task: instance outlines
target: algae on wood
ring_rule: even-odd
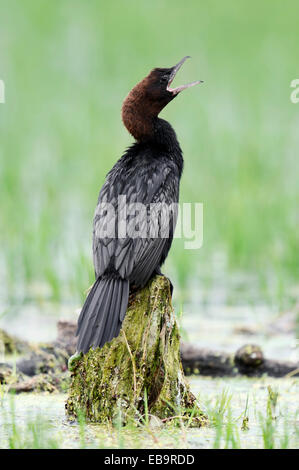
[[[72,369],[72,380],[66,407],[66,411],[69,417],[77,417],[79,413],[83,413],[88,421],[105,423],[112,422],[120,415],[124,425],[131,419],[138,421],[147,413],[166,421],[179,416],[193,426],[199,426],[207,420],[202,413],[194,396],[185,380],[180,358],[180,338],[172,307],[169,281],[163,276],[155,276],[146,287],[135,294],[134,300],[130,302],[120,335],[100,349],[91,349],[86,355],[79,357]]]

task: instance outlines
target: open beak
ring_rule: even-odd
[[[172,94],[176,95],[182,91],[183,90],[190,87],[191,87],[204,82],[202,80],[196,81],[183,85],[179,86],[175,88],[171,88],[170,86],[174,79],[178,71],[186,60],[191,57],[190,56],[186,56],[172,68],[172,70],[168,83],[167,87],[167,91],[171,92]]]

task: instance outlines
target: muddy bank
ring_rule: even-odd
[[[4,331],[0,329],[0,340],[4,348],[4,356],[13,357],[12,355],[23,355],[16,362],[7,360],[0,363],[0,382],[8,385],[10,390],[14,390],[16,393],[36,391],[64,391],[68,388],[70,381],[70,374],[68,370],[68,359],[75,351],[76,342],[75,340],[76,322],[60,321],[57,324],[57,337],[54,342],[47,343],[31,344],[19,338],[10,335]],[[291,377],[299,376],[299,363],[273,360],[265,358],[263,352],[258,345],[245,345],[234,353],[229,354],[221,351],[215,351],[196,347],[186,343],[181,343],[181,357],[185,375],[191,374],[216,377],[226,376],[233,377],[240,375],[251,377],[260,377],[266,375],[273,377]]]
[[[299,363],[288,361],[282,361],[266,359],[261,348],[257,345],[253,344],[247,344],[238,349],[235,353],[229,354],[222,351],[214,351],[206,349],[202,349],[188,344],[182,343],[181,348],[181,354],[183,367],[186,375],[192,375],[190,374],[218,377],[226,376],[233,377],[240,375],[244,375],[250,377],[261,377],[265,375],[279,378],[287,376],[290,377],[299,376]]]

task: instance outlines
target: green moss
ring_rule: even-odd
[[[72,363],[72,381],[66,406],[67,414],[71,417],[77,417],[79,412],[83,412],[87,419],[93,422],[111,423],[121,414],[123,423],[127,423],[130,419],[140,420],[145,413],[144,395],[146,390],[148,412],[162,419],[180,416],[191,418],[190,425],[200,425],[206,420],[185,380],[180,359],[180,339],[177,325],[174,317],[168,280],[162,276],[156,276],[146,287],[137,293],[127,312],[120,335],[102,348],[92,349],[85,355]]]
[[[2,329],[0,329],[0,345],[1,347],[3,344],[4,351],[2,351],[6,354],[12,354],[16,353],[21,354],[29,352],[32,348],[31,347],[27,342],[8,334],[7,332]]]

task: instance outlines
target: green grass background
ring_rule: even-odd
[[[172,248],[166,271],[177,278],[177,285],[182,287],[208,273],[216,252],[224,252],[228,262],[227,276],[236,270],[252,273],[260,278],[260,285],[270,285],[270,294],[284,297],[287,287],[298,282],[298,191],[299,105],[291,104],[291,80],[299,77],[299,35],[298,22],[299,6],[297,1],[218,0],[181,2],[177,0],[126,1],[78,0],[0,0],[0,77],[6,84],[6,104],[0,104],[0,252],[1,292],[5,298],[26,297],[34,283],[39,296],[49,295],[56,299],[79,298],[93,279],[91,255],[91,224],[98,193],[107,172],[132,140],[122,125],[120,117],[121,103],[131,87],[155,66],[171,66],[185,55],[193,56],[176,79],[177,84],[203,78],[204,84],[182,94],[163,111],[163,117],[169,120],[176,130],[185,156],[185,169],[182,182],[181,201],[204,202],[204,245],[198,252],[184,250],[182,241],[177,240]],[[43,295],[45,283],[50,289]]]

